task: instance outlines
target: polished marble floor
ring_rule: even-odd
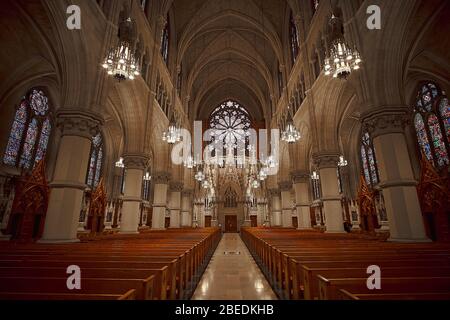
[[[193,300],[269,300],[278,299],[268,283],[238,234],[232,233],[226,233],[219,244],[192,297]]]

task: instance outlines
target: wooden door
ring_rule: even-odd
[[[205,216],[205,228],[207,228],[211,227],[211,221],[212,217],[210,216]]]
[[[225,218],[225,232],[228,233],[237,233],[237,216],[235,215],[226,215]]]
[[[170,217],[165,217],[165,227],[167,230],[170,226]]]
[[[250,215],[251,223],[251,227],[257,227],[257,217],[256,215],[252,215],[251,217]]]
[[[292,224],[295,229],[299,228],[298,227],[298,217],[294,216],[293,218],[292,216]]]

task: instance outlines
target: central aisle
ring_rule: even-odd
[[[237,233],[226,233],[221,240],[191,299],[194,300],[272,300],[278,299],[241,239]]]

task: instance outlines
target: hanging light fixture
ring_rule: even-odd
[[[311,179],[317,181],[320,179],[319,174],[315,171],[314,170],[311,176]]]
[[[175,120],[172,117],[172,120],[171,120],[168,128],[163,134],[162,140],[168,143],[169,144],[174,144],[180,141],[181,139],[181,131]]]
[[[195,162],[192,156],[190,154],[184,161],[184,166],[189,169],[190,169],[194,168],[195,164]]]
[[[120,26],[121,33],[119,36],[120,40],[118,45],[110,50],[103,63],[102,66],[107,71],[108,75],[112,76],[119,81],[129,80],[133,80],[140,74],[139,67],[139,63],[133,51],[133,42],[132,37],[135,27],[135,22],[129,17],[123,21]],[[131,2],[130,11],[131,16],[133,2]]]
[[[206,189],[210,188],[210,184],[208,180],[205,179],[202,183],[202,187],[205,189]]]
[[[341,167],[346,167],[348,165],[348,161],[344,159],[344,156],[340,156],[339,159],[339,161],[338,166]]]
[[[252,182],[252,184],[251,184],[253,189],[256,189],[260,187],[260,182],[256,179],[255,178]]]
[[[340,19],[333,14],[330,20],[330,28],[331,26],[333,40],[331,44],[331,47],[324,61],[324,72],[327,77],[331,75],[334,77],[332,78],[345,79],[350,75],[353,70],[358,70],[362,61],[360,54],[356,49],[351,49],[349,45],[345,41],[344,37],[341,31]]]
[[[124,159],[122,157],[119,159],[120,160],[116,162],[115,165],[117,168],[124,168],[125,166],[123,162]]]
[[[295,143],[301,138],[300,132],[297,129],[294,124],[293,117],[291,113],[291,108],[292,107],[288,106],[287,115],[288,118],[285,125],[284,129],[281,134],[281,140],[286,142],[290,144]]]
[[[292,120],[289,120],[285,128],[282,133],[281,138],[284,141],[290,144],[297,142],[299,139],[300,141],[301,136],[299,132],[295,126]]]
[[[258,177],[260,181],[265,181],[267,179],[268,173],[267,174],[268,169],[265,167],[263,167],[259,172]]]
[[[196,180],[200,182],[204,180],[205,178],[205,174],[204,174],[202,169],[200,165],[199,167],[194,177],[195,177]]]
[[[151,180],[151,176],[148,171],[147,173],[146,171],[146,173],[143,178],[144,181],[150,181]]]

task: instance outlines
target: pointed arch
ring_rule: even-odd
[[[10,132],[8,143],[4,155],[3,162],[7,165],[25,169],[32,169],[36,163],[45,157],[46,152],[52,128],[50,113],[50,109],[47,96],[42,89],[32,88],[22,99],[16,111],[12,126]]]
[[[436,167],[440,169],[450,164],[450,149],[449,145],[450,139],[450,108],[448,104],[448,99],[444,91],[434,82],[428,81],[420,84],[414,101],[412,105],[414,124],[417,136],[417,142],[420,150]]]

